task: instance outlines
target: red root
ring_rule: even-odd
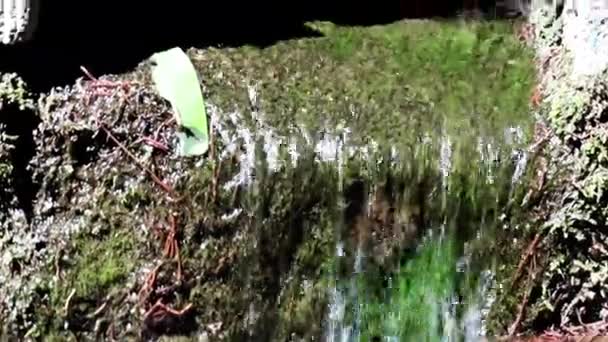
[[[529,295],[529,290],[525,295],[520,305],[520,307],[517,315],[515,320],[510,327],[508,332],[508,336],[510,337],[514,336],[517,331],[519,328],[524,318],[525,314],[525,309],[528,303]]]
[[[162,303],[161,298],[144,314],[144,319],[151,317],[155,317],[167,315],[180,316],[184,315],[187,312],[192,309],[192,304],[187,304],[184,308],[180,310],[176,310],[169,307]]]
[[[542,102],[542,92],[541,87],[539,84],[534,90],[532,95],[530,99],[530,102],[533,108],[538,108]]]
[[[144,284],[139,292],[139,303],[143,306],[154,288],[158,272],[162,264],[156,267],[149,273],[144,282]]]
[[[193,306],[192,304],[187,304],[183,309],[179,310],[174,309],[162,303],[159,299],[144,315],[143,323],[148,329],[155,330],[165,330],[162,328],[181,326],[180,322],[184,316],[190,312]]]
[[[519,280],[522,274],[524,266],[528,263],[529,260],[533,255],[538,245],[541,240],[541,233],[537,233],[532,241],[528,247],[518,266],[513,279],[511,286],[514,287]]]
[[[120,149],[126,154],[141,168],[148,173],[153,180],[158,185],[166,192],[173,197],[177,198],[175,191],[171,187],[165,183],[148,168],[143,165],[137,158],[137,157],[130,152],[111,132],[110,130],[103,125],[100,125],[101,129],[105,132],[112,141],[117,144]]]
[[[163,251],[164,255],[169,258],[175,258],[177,262],[177,278],[178,282],[181,281],[181,260],[179,248],[179,245],[176,239],[177,232],[177,228],[176,221],[173,215],[171,215],[171,227],[168,235],[165,240]]]
[[[168,152],[169,150],[168,146],[154,139],[147,137],[143,137],[142,140],[145,143],[153,147],[161,150],[165,152]]]

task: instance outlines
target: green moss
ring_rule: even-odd
[[[324,33],[325,37],[278,44],[263,50],[249,49],[214,50],[190,52],[202,73],[208,99],[225,111],[249,112],[251,107],[247,94],[249,86],[257,91],[259,100],[258,106],[269,126],[286,135],[293,134],[295,124],[307,127],[312,132],[330,127],[346,126],[352,129],[351,144],[366,143],[373,138],[384,152],[394,145],[410,169],[401,171],[391,170],[395,178],[406,184],[406,193],[427,175],[429,184],[440,183],[438,166],[440,138],[443,134],[454,136],[453,175],[450,179],[451,196],[446,205],[439,196],[428,199],[429,211],[438,217],[450,217],[458,227],[468,226],[472,222],[493,222],[508,199],[513,166],[481,168],[480,173],[472,172],[471,166],[483,162],[477,151],[480,136],[491,136],[500,145],[504,129],[513,124],[522,125],[526,131],[530,122],[528,100],[535,78],[531,52],[520,45],[512,34],[512,27],[507,23],[441,23],[420,21],[399,23],[369,28],[344,28],[325,23],[310,24]],[[381,182],[382,173],[372,160],[368,162],[355,158],[344,168],[356,178],[362,178],[371,184]],[[308,301],[305,294],[285,295],[284,318],[288,326],[297,315],[293,308]],[[300,248],[297,265],[301,267],[316,264],[311,243],[304,243]],[[429,133],[433,143],[420,146],[420,139]],[[297,293],[299,282],[295,280],[289,293]],[[485,181],[490,174],[495,175],[496,182],[489,184]],[[420,191],[427,195],[434,192],[431,186]],[[473,235],[476,225],[460,238]],[[282,221],[280,212],[272,211],[278,222]]]
[[[49,277],[39,291],[43,293],[49,292],[48,300],[40,300],[39,305],[35,310],[37,317],[34,328],[31,329],[32,336],[44,337],[48,341],[63,340],[76,340],[81,337],[80,332],[88,327],[94,326],[97,317],[90,316],[105,301],[112,303],[113,297],[123,290],[126,280],[133,274],[137,261],[137,250],[134,246],[136,237],[130,232],[122,230],[117,230],[105,236],[82,234],[73,240],[67,250],[63,251],[62,255],[68,255],[70,262],[65,263],[49,262]],[[58,266],[62,275],[60,279],[51,280],[50,273],[57,271]],[[65,321],[69,323],[68,329],[64,330]]]
[[[117,231],[104,238],[94,237],[82,237],[75,240],[71,250],[75,251],[70,256],[74,264],[64,269],[66,273],[59,286],[51,288],[51,300],[57,313],[61,313],[67,299],[71,292],[75,290],[72,300],[78,307],[80,302],[89,303],[78,309],[86,312],[95,310],[96,306],[101,305],[100,300],[114,288],[122,288],[126,279],[133,273],[136,249],[134,247],[133,235],[125,232]]]
[[[440,243],[432,243],[426,246],[418,257],[405,264],[395,275],[393,282],[388,294],[389,298],[388,303],[378,302],[365,302],[362,321],[366,323],[361,334],[364,341],[371,341],[373,336],[397,336],[402,340],[438,340],[442,334],[440,322],[443,313],[441,307],[449,298],[454,290],[456,271],[454,267],[456,257],[454,248],[450,244],[454,242],[448,238],[448,242]],[[425,272],[420,272],[421,268]]]
[[[89,237],[76,240],[76,242],[73,248],[78,252],[74,256],[77,263],[70,270],[70,276],[68,276],[68,286],[75,289],[78,296],[87,297],[92,296],[96,293],[105,292],[108,288],[118,285],[127,278],[134,268],[133,257],[136,252],[135,243],[133,234],[122,231],[113,231],[109,234],[111,235],[100,241],[97,237]]]
[[[260,100],[259,105],[272,127],[288,129],[295,123],[305,124],[312,129],[345,123],[353,129],[357,138],[372,137],[378,142],[411,143],[417,138],[412,132],[440,131],[443,127],[448,133],[472,135],[479,134],[490,134],[512,122],[528,122],[528,100],[535,78],[531,52],[522,46],[512,34],[512,26],[507,23],[440,23],[428,21],[413,21],[369,28],[351,28],[333,27],[323,30],[325,37],[282,43],[263,50],[210,50],[191,54],[200,68],[210,101],[227,111],[234,109],[248,111],[247,86],[257,86]]]

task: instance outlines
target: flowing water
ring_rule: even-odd
[[[415,269],[407,274],[412,277],[422,277],[431,282],[418,284],[423,288],[408,287],[406,276],[398,271],[384,279],[366,279],[365,262],[368,256],[359,242],[352,260],[352,273],[341,277],[336,275],[334,286],[328,289],[330,301],[328,308],[325,337],[327,341],[396,341],[407,340],[476,341],[485,334],[484,319],[492,302],[493,271],[490,264],[473,266],[465,246],[486,239],[499,226],[501,206],[512,200],[527,166],[528,154],[522,147],[524,137],[522,127],[509,127],[504,130],[503,140],[498,142],[491,138],[479,138],[477,145],[478,158],[472,160],[467,171],[474,175],[477,188],[483,196],[469,200],[462,198],[457,187],[459,170],[453,170],[454,151],[451,142],[458,138],[443,136],[440,140],[436,155],[427,155],[425,162],[436,162],[440,177],[435,177],[437,184],[432,185],[435,194],[429,194],[443,212],[437,212],[429,227],[421,227],[427,231],[421,240],[417,254],[409,262],[416,263],[416,258],[430,257],[428,267]],[[452,213],[450,207],[463,203],[476,206],[476,214],[463,224],[470,226],[469,237],[463,239],[448,233],[449,229],[462,232],[468,227],[459,227],[462,223],[450,222]],[[388,282],[383,291],[383,296],[370,300],[361,283]],[[407,304],[409,294],[422,299],[414,304],[425,308],[407,307],[415,312],[404,312],[400,305]],[[339,239],[336,243],[336,259],[345,259],[345,242]],[[450,242],[464,246],[457,255],[444,254],[443,249],[450,248]],[[467,284],[470,288],[459,288],[458,278],[475,277],[477,281]],[[422,313],[428,317],[415,317],[423,322],[421,326],[411,325],[411,318]],[[377,306],[378,313],[365,315],[361,313],[371,306]],[[441,266],[453,269],[441,272]],[[431,277],[426,277],[420,273],[431,273]],[[372,329],[369,324],[380,324]],[[432,272],[437,272],[438,277],[433,277]],[[392,166],[398,168],[399,164],[395,162]],[[431,248],[426,253],[423,248]],[[491,208],[490,212],[483,212]]]
[[[526,148],[531,121],[525,97],[533,78],[530,60],[520,45],[511,38],[512,28],[493,24],[449,25],[430,23],[404,23],[384,28],[354,29],[321,28],[328,39],[316,47],[312,59],[307,59],[307,43],[302,43],[294,52],[286,46],[268,52],[269,63],[292,66],[270,73],[284,82],[256,80],[260,73],[249,74],[247,84],[264,84],[257,88],[249,85],[247,92],[251,116],[216,112],[218,118],[228,116],[236,128],[240,121],[255,123],[251,130],[236,129],[236,136],[223,136],[224,145],[231,146],[230,141],[245,141],[245,152],[240,158],[241,171],[229,185],[263,182],[254,170],[263,165],[271,172],[280,172],[282,165],[309,171],[308,161],[313,160],[319,176],[328,178],[322,185],[334,191],[334,198],[324,202],[333,232],[333,254],[325,273],[327,306],[323,320],[323,334],[326,341],[473,341],[486,332],[485,317],[494,298],[494,246],[504,227],[519,224],[517,209],[523,195],[529,157]],[[236,70],[247,70],[253,62],[241,63],[235,58],[221,66],[231,65]],[[379,55],[372,62],[369,56],[357,50]],[[323,46],[329,53],[316,53]],[[225,69],[216,78],[223,81]],[[291,114],[282,114],[288,104]]]
[[[331,286],[326,290],[329,301],[324,320],[324,339],[331,342],[424,340],[439,341],[475,341],[485,333],[484,318],[493,300],[493,260],[473,257],[475,246],[493,243],[492,238],[500,228],[509,203],[517,199],[529,157],[525,147],[526,140],[523,127],[504,127],[495,135],[468,134],[450,135],[444,130],[436,136],[421,133],[419,141],[410,146],[381,146],[372,139],[366,144],[351,143],[351,130],[345,125],[313,138],[304,128],[294,127],[292,136],[283,136],[265,124],[263,113],[253,113],[257,127],[253,130],[246,129],[238,112],[230,114],[227,121],[239,128],[230,135],[218,118],[218,110],[212,107],[213,123],[226,145],[226,154],[231,151],[230,141],[244,141],[245,152],[240,158],[241,170],[225,188],[256,182],[255,170],[260,153],[256,154],[257,143],[270,173],[277,172],[283,163],[297,167],[302,155],[313,154],[318,165],[324,165],[335,175],[337,198],[336,202],[334,271],[329,274]],[[351,238],[357,228],[345,212],[353,198],[348,198],[348,187],[361,180],[365,183],[364,202],[354,215],[373,218],[378,189],[392,194],[393,223],[383,226],[358,228],[372,230],[369,238]],[[415,234],[406,238],[401,232],[376,237],[391,226],[406,225],[409,206],[425,211],[414,224]],[[390,243],[407,246],[407,256],[401,255],[402,249],[383,259],[376,254],[390,254]],[[249,89],[250,100],[255,103],[257,95],[255,89]],[[346,171],[358,176],[347,176]]]
[[[336,199],[333,207],[335,248],[327,291],[328,304],[323,324],[325,340],[334,342],[427,340],[436,341],[475,341],[485,333],[485,317],[493,300],[494,259],[483,253],[484,247],[491,246],[503,225],[517,223],[513,209],[521,194],[529,157],[526,148],[526,132],[530,123],[504,120],[502,125],[479,124],[469,127],[462,122],[450,123],[448,115],[444,116],[442,125],[425,124],[426,129],[417,131],[403,127],[412,136],[400,144],[380,143],[369,137],[357,137],[346,121],[316,133],[294,124],[289,134],[280,133],[267,124],[264,113],[253,111],[247,120],[255,122],[255,128],[246,129],[240,113],[223,114],[212,106],[213,124],[222,137],[227,155],[237,148],[230,143],[243,140],[245,153],[240,156],[240,171],[224,188],[256,183],[256,169],[261,158],[270,173],[280,172],[281,164],[296,168],[310,157],[335,180]],[[261,95],[253,86],[247,92],[253,109]],[[479,119],[473,115],[459,120],[474,122]],[[225,128],[226,123],[238,128],[231,131]],[[221,122],[220,116],[229,118]]]

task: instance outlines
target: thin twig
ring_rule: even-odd
[[[164,247],[163,249],[163,253],[166,257],[171,258],[173,258],[175,254],[175,247],[176,239],[175,241],[176,232],[176,228],[175,221],[173,217],[173,215],[171,215],[171,225],[169,229],[169,231],[165,239]]]
[[[541,138],[528,148],[528,151],[532,153],[534,153],[538,148],[549,140],[550,135],[549,133],[545,133]]]
[[[178,283],[180,283],[182,278],[182,269],[180,251],[177,242],[175,242],[176,253],[177,267],[177,273],[176,275]]]
[[[28,330],[24,336],[25,340],[26,339],[36,332],[37,328],[37,325],[34,325],[33,327]]]
[[[175,192],[170,186],[165,183],[148,168],[139,161],[136,156],[131,153],[111,132],[111,131],[102,124],[100,124],[100,128],[104,131],[113,142],[117,144],[120,149],[126,154],[141,168],[148,173],[153,180],[165,191],[172,197],[177,198],[177,194]]]
[[[192,303],[186,305],[183,309],[179,310],[173,309],[162,303],[162,299],[159,299],[144,315],[144,320],[152,315],[156,315],[158,310],[160,315],[164,316],[168,313],[178,317],[184,314],[192,308]]]
[[[110,323],[107,330],[106,331],[106,336],[109,336],[112,341],[116,340],[116,334],[115,329],[114,322],[110,322]]]
[[[530,291],[526,291],[525,295],[521,303],[515,320],[510,327],[508,331],[508,336],[509,338],[513,337],[519,328],[520,325],[524,317],[525,313],[526,305],[527,307]]]
[[[92,313],[89,316],[88,314],[88,318],[93,318],[97,316],[102,312],[104,311],[107,306],[108,302],[109,301],[104,301],[104,303],[100,306]]]
[[[536,248],[541,239],[542,233],[538,232],[531,243],[528,247],[518,266],[513,279],[511,286],[512,289],[519,280],[523,272],[523,269],[533,255]]]
[[[515,320],[509,329],[509,337],[513,337],[519,328],[525,316],[526,308],[528,304],[530,293],[531,295],[532,289],[528,288],[525,293],[521,303],[520,304],[519,310]],[[537,274],[535,269],[534,271],[530,273],[528,279],[530,284],[534,282]],[[533,249],[531,248],[528,250],[533,251]]]
[[[94,77],[84,66],[80,66],[81,71],[83,71],[83,72],[90,80],[94,81],[98,81],[98,78]]]
[[[163,264],[162,263],[158,265],[147,275],[147,276],[142,287],[139,292],[139,303],[143,306],[149,295],[153,290],[155,282],[156,282],[157,275],[160,268]]]
[[[173,315],[177,316],[181,316],[192,308],[193,304],[192,303],[188,303],[183,309],[179,310],[172,309],[168,307],[166,307],[167,312],[168,312]]]
[[[125,90],[132,85],[137,85],[137,82],[123,81],[117,81],[103,80],[96,77],[84,66],[80,66],[81,71],[93,82],[92,86],[98,88],[115,88],[117,87],[122,88]]]
[[[157,140],[153,139],[149,137],[145,137],[141,138],[144,143],[148,144],[148,145],[161,150],[165,152],[168,152],[169,150],[168,146],[162,143]]]
[[[169,236],[168,236],[166,241],[165,248],[167,251],[166,255],[170,258],[175,258],[177,262],[177,274],[176,274],[178,282],[181,282],[182,272],[180,251],[178,242],[176,238],[177,236],[177,224],[174,215],[170,215],[171,225]]]
[[[68,315],[69,307],[72,299],[76,292],[76,290],[74,289],[72,289],[66,300],[63,310],[66,316]]]

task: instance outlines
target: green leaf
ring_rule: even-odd
[[[181,48],[177,47],[162,52],[156,53],[151,57],[153,63],[152,78],[160,95],[171,102],[177,123],[182,126],[183,132],[177,133],[180,140],[179,154],[183,156],[192,156],[201,155],[207,152],[209,143],[206,111],[197,73],[189,58]]]

